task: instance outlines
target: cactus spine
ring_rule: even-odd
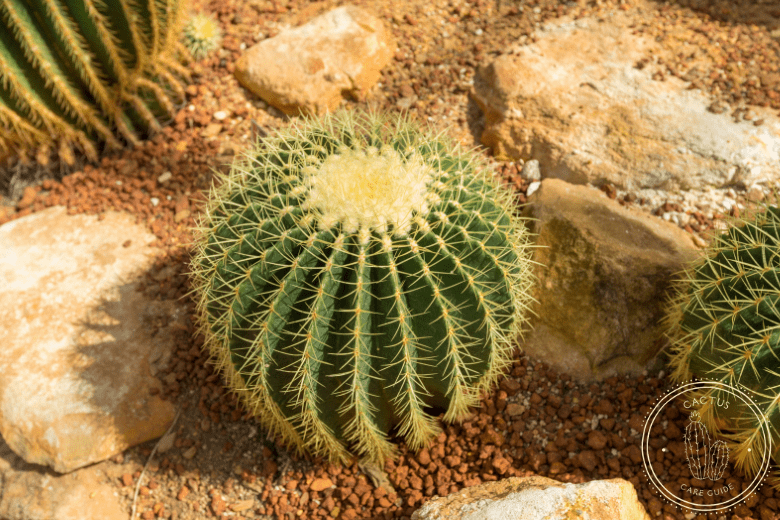
[[[181,79],[189,74],[176,60],[175,55],[180,28],[179,17],[184,6],[177,0],[130,2],[122,0],[78,0],[66,2],[59,0],[0,0],[0,153],[25,152],[41,147],[58,146],[60,158],[72,163],[74,146],[96,160],[98,142],[113,147],[120,147],[120,138],[132,143],[138,142],[140,133],[159,128],[158,118],[173,115],[175,100],[184,100]]]
[[[763,454],[768,450],[764,435],[768,435],[774,460],[779,461],[778,445],[780,372],[777,367],[780,353],[780,210],[772,205],[750,219],[731,226],[726,232],[715,238],[706,256],[687,270],[668,318],[672,350],[673,379],[680,381],[695,377],[722,382],[730,387],[745,388],[753,393],[758,410],[754,410],[725,391],[714,388],[703,391],[699,396],[702,420],[713,435],[726,439],[724,445],[713,446],[713,475],[722,474],[723,458],[731,450],[738,468],[754,476],[759,471]]]
[[[441,431],[429,408],[443,409],[445,421],[461,419],[511,362],[513,342],[523,326],[532,276],[528,235],[522,222],[513,214],[515,201],[510,191],[498,184],[473,154],[466,153],[442,137],[434,137],[403,120],[343,113],[307,120],[261,142],[211,193],[207,212],[199,224],[191,270],[204,342],[220,370],[251,412],[292,447],[344,462],[354,454],[381,465],[397,453],[388,436],[394,427],[413,450],[423,446]]]

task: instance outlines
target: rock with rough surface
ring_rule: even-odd
[[[360,99],[379,80],[381,69],[391,60],[395,50],[395,44],[391,34],[380,20],[362,8],[349,5],[334,9],[299,27],[287,30],[248,49],[235,64],[235,76],[242,85],[276,108],[289,115],[306,114],[318,114],[335,109],[346,94]]]
[[[134,222],[131,215],[110,212],[100,222],[96,216],[67,216],[64,207],[54,207],[0,226],[0,277],[5,283],[0,295],[0,315],[7,317],[0,334],[0,433],[12,450],[28,462],[47,466],[64,473],[105,459],[129,447],[163,435],[173,419],[174,405],[153,394],[161,390],[161,383],[149,374],[153,367],[159,370],[170,356],[172,323],[184,328],[185,311],[176,304],[149,301],[137,289],[136,277],[150,268],[155,256],[149,245],[156,237]],[[152,323],[166,321],[170,324],[153,335]]]
[[[538,234],[534,260],[539,263],[534,297],[538,302],[523,347],[525,352],[582,381],[598,380],[618,374],[629,373],[637,374],[644,370],[663,344],[664,332],[661,322],[673,280],[686,263],[697,256],[697,250],[690,236],[679,228],[657,217],[624,207],[594,188],[574,185],[555,179],[545,179],[524,210],[524,215],[535,220],[530,223],[533,232]]]
[[[106,482],[108,476],[101,464],[80,469],[65,475],[56,475],[42,467],[26,463],[13,453],[0,438],[0,518],[4,520],[129,520],[129,515],[124,509],[117,494],[115,487]]]
[[[492,148],[496,156],[539,161],[543,177],[558,178],[571,183],[599,185],[608,182],[625,189],[687,189],[741,183],[747,186],[780,176],[780,118],[768,110],[756,107],[765,121],[762,126],[734,122],[729,113],[715,114],[707,109],[713,102],[701,91],[687,89],[689,83],[672,76],[663,81],[654,81],[654,65],[639,68],[635,65],[647,56],[659,56],[662,51],[652,39],[634,34],[623,15],[616,14],[605,21],[587,17],[573,22],[561,21],[537,33],[535,43],[512,50],[480,68],[475,77],[473,96],[485,114],[485,129],[481,137],[482,143]]]
[[[563,483],[540,476],[522,478],[511,478],[469,487],[443,498],[437,497],[426,503],[412,515],[412,520],[539,520],[556,519],[579,520],[650,520],[649,516],[639,501],[632,483],[622,479],[599,480],[580,484]]]

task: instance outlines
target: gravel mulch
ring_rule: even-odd
[[[632,481],[651,516],[664,519],[693,518],[660,501],[644,479],[639,447],[644,414],[669,385],[660,368],[642,378],[611,378],[599,384],[580,384],[519,353],[507,377],[463,425],[450,425],[429,449],[411,455],[401,442],[402,457],[383,472],[358,466],[334,467],[316,459],[292,458],[238,407],[200,351],[202,338],[192,338],[193,327],[179,332],[177,349],[169,372],[161,374],[165,395],[182,407],[172,448],[153,457],[141,484],[137,505],[140,518],[188,519],[213,518],[248,519],[407,518],[426,500],[478,483],[511,476],[539,474],[570,483],[618,477]],[[555,1],[359,0],[354,3],[370,8],[389,24],[399,44],[395,59],[366,99],[349,101],[350,107],[405,110],[471,146],[477,146],[482,128],[481,114],[469,97],[475,68],[517,42],[532,41],[532,30],[561,16],[607,16],[619,9],[636,18],[636,30],[652,35],[668,49],[665,74],[677,75],[714,96],[713,110],[732,109],[734,117],[745,119],[751,103],[780,110],[780,8],[776,2],[700,0],[657,2],[634,0]],[[222,49],[206,60],[190,65],[195,80],[187,89],[187,103],[164,130],[142,145],[65,172],[58,164],[8,167],[0,173],[0,224],[54,205],[66,205],[70,213],[100,214],[111,209],[131,213],[157,236],[160,258],[143,282],[146,293],[157,299],[182,298],[189,289],[186,273],[190,232],[215,169],[222,169],[255,138],[287,124],[288,118],[241,88],[232,76],[233,64],[243,49],[339,4],[330,0],[314,3],[302,0],[199,0],[196,7],[217,16],[225,33]],[[659,194],[651,199],[603,186],[608,196],[667,218],[694,234],[722,226],[722,217],[764,196],[736,186],[702,210],[682,194]],[[117,490],[130,511],[135,485],[156,442],[133,448],[109,461]],[[686,418],[667,416],[666,430],[659,432],[655,463],[671,478],[687,484],[678,440]],[[715,519],[780,519],[779,494],[766,485],[749,501]],[[523,163],[495,163],[497,172],[524,195],[529,183],[519,175]],[[742,490],[742,478],[733,474],[727,481]]]

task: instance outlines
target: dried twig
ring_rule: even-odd
[[[135,490],[132,505],[132,510],[130,520],[135,520],[136,516],[137,498],[142,480],[147,469],[152,459],[156,453],[161,443],[172,430],[176,423],[183,407],[180,405],[174,418],[170,426],[163,436],[161,436],[149,456],[135,486]]]

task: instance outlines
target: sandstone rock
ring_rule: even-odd
[[[639,69],[634,65],[646,56],[659,56],[664,52],[655,41],[632,33],[623,15],[615,15],[608,23],[590,18],[549,26],[536,34],[537,43],[520,47],[497,58],[477,71],[473,93],[475,100],[485,113],[485,129],[481,137],[482,143],[494,149],[495,156],[539,160],[542,177],[558,178],[576,184],[609,182],[624,189],[687,189],[741,182],[746,185],[780,176],[780,119],[766,109],[764,126],[733,122],[728,113],[717,115],[708,111],[711,100],[701,91],[686,90],[688,83],[674,77],[661,81],[652,80],[655,64]]]
[[[128,520],[129,514],[125,512],[113,487],[106,482],[106,475],[100,465],[84,468],[65,475],[55,475],[41,467],[26,463],[14,454],[0,438],[0,517],[4,520]]]
[[[639,501],[635,489],[631,483],[622,479],[599,480],[581,484],[569,484],[538,476],[521,478],[511,478],[470,487],[442,498],[438,497],[426,503],[412,515],[412,520],[532,520],[554,519],[589,520],[649,520],[649,516]]]
[[[555,179],[545,179],[524,210],[524,215],[537,220],[530,223],[532,231],[538,234],[534,260],[541,264],[536,271],[538,278],[535,296],[538,304],[523,346],[525,352],[582,381],[601,379],[615,374],[641,372],[657,352],[663,341],[662,319],[671,282],[687,261],[695,259],[697,251],[689,235],[674,225],[647,214],[625,208],[593,188],[574,185]]]
[[[302,26],[285,31],[248,49],[236,63],[235,76],[242,85],[270,104],[287,114],[312,113],[318,114],[336,108],[346,94],[360,98],[378,81],[381,69],[391,60],[395,50],[395,44],[391,34],[379,19],[359,7],[348,5],[331,10]]]
[[[67,472],[109,457],[128,447],[163,435],[173,419],[174,405],[149,392],[162,386],[150,373],[152,365],[157,371],[166,365],[172,346],[171,329],[184,327],[185,312],[175,304],[148,301],[137,289],[135,277],[150,267],[154,252],[148,245],[155,237],[132,221],[132,216],[111,212],[101,221],[90,215],[67,216],[65,208],[55,207],[0,226],[0,242],[4,245],[0,261],[0,278],[6,283],[0,294],[0,315],[7,317],[0,333],[0,432],[10,448],[28,462],[50,466],[58,472]],[[152,321],[171,322],[152,337]]]

